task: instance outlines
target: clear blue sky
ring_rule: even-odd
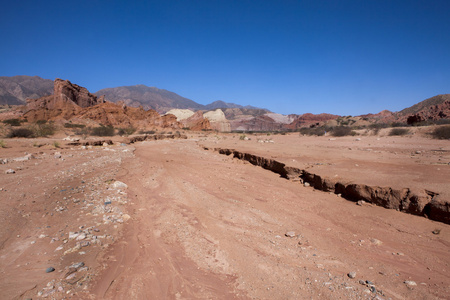
[[[397,111],[437,94],[450,93],[450,0],[433,0],[419,1],[412,0],[256,1],[234,0],[176,1],[34,1],[2,1],[0,17],[0,76],[35,75],[48,79],[63,78],[85,87],[92,92],[109,87],[143,84],[169,90],[203,104],[218,100],[267,108],[278,113],[331,113],[345,115],[376,113],[384,109]]]

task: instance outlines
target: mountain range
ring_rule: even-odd
[[[94,93],[97,96],[104,96],[109,101],[116,103],[120,102],[131,107],[138,107],[142,106],[145,110],[153,109],[160,113],[165,113],[171,109],[210,110],[232,108],[260,109],[252,106],[244,106],[219,100],[206,105],[200,104],[194,101],[167,90],[154,87],[149,87],[141,84],[141,85],[115,87],[102,89]],[[26,99],[34,99],[53,94],[53,80],[45,79],[38,76],[24,76],[0,77],[0,105],[26,105]]]
[[[385,110],[377,114],[370,114],[353,117],[341,117],[336,115],[324,114],[283,115],[272,113],[266,109],[230,103],[219,100],[206,105],[201,104],[170,91],[143,85],[134,85],[102,89],[92,95],[123,106],[139,108],[140,107],[147,111],[151,109],[161,114],[165,114],[170,110],[191,110],[192,114],[196,111],[209,111],[221,109],[224,117],[231,125],[231,130],[243,130],[256,131],[294,129],[306,126],[314,126],[332,121],[338,125],[352,124],[356,125],[369,123],[387,123],[398,122],[411,124],[428,120],[437,120],[450,117],[450,94],[437,95],[398,112],[392,112]],[[34,76],[14,76],[12,77],[0,77],[0,105],[25,105],[31,101],[26,99],[35,99],[52,95],[54,86],[54,81]]]

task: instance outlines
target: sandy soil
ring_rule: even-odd
[[[251,137],[249,141],[240,140],[238,134],[191,136],[188,140],[149,141],[128,145],[117,143],[113,146],[84,149],[62,145],[62,149],[55,149],[51,144],[36,148],[31,140],[6,141],[9,148],[1,149],[0,158],[9,158],[8,163],[0,165],[0,204],[2,217],[0,233],[0,288],[2,299],[52,298],[57,299],[390,299],[448,299],[450,292],[450,225],[367,204],[359,206],[336,195],[315,190],[248,163],[203,148],[232,148],[283,161],[290,166],[306,168],[359,183],[429,189],[446,196],[450,169],[449,142],[413,137],[373,137],[315,138],[300,137],[296,135]],[[13,161],[29,153],[34,153],[29,160]],[[15,174],[6,174],[7,169],[15,169]],[[54,267],[55,271],[46,273],[47,267]]]

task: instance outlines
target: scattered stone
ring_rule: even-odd
[[[405,284],[409,286],[417,286],[417,283],[413,281],[404,281]]]
[[[378,246],[382,244],[382,242],[380,240],[373,238],[370,240],[373,244]]]
[[[120,181],[115,181],[112,185],[113,188],[118,189],[122,188],[126,188],[128,187],[127,184],[124,183]]]
[[[366,201],[362,200],[359,200],[359,202],[358,200],[356,204],[360,206],[362,206],[366,204]]]
[[[7,169],[5,173],[8,174],[12,174],[16,173],[15,170],[12,169],[8,169],[8,171]]]
[[[347,275],[348,277],[354,279],[356,276],[356,272],[352,271],[353,272],[349,272]]]
[[[364,285],[366,285],[366,282],[363,280],[359,280],[359,284]]]
[[[55,152],[54,157],[55,158],[61,158],[62,157],[60,152]]]
[[[71,268],[77,269],[82,267],[86,265],[85,264],[84,262],[77,262],[79,263],[75,263],[68,267]]]
[[[310,183],[306,182],[304,184],[305,187],[309,187],[310,185]]]
[[[285,235],[286,237],[290,237],[291,238],[296,236],[294,231],[289,231],[285,233]]]
[[[440,234],[441,230],[442,229],[436,229],[431,232],[436,235]]]
[[[56,268],[50,267],[48,268],[47,268],[45,272],[48,273],[50,273],[56,270],[54,269]]]

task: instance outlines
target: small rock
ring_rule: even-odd
[[[404,281],[405,284],[409,286],[417,286],[417,283],[413,281]]]
[[[69,267],[69,268],[73,268],[77,269],[82,267],[86,265],[85,264],[84,262],[78,262],[80,263],[75,263],[70,266]]]
[[[120,181],[115,181],[112,185],[113,188],[117,189],[122,188],[126,188],[128,187],[127,184],[124,183]]]
[[[56,270],[54,269],[56,268],[50,267],[48,268],[47,268],[45,272],[48,273],[50,273]]]
[[[359,280],[359,284],[364,285],[366,285],[366,282],[363,280]]]
[[[309,187],[310,185],[310,183],[306,182],[304,184],[305,187]]]
[[[285,233],[286,238],[287,237],[291,237],[289,238],[295,237],[295,232],[293,231],[289,231]]]
[[[367,203],[363,200],[359,200],[359,202],[358,200],[356,204],[360,206],[362,206]]]
[[[441,230],[440,229],[436,229],[431,232],[436,235],[440,234]]]
[[[7,169],[5,173],[8,174],[12,174],[16,173],[15,170],[12,169],[8,169],[8,171]]]
[[[353,272],[349,272],[347,275],[348,277],[353,279],[354,278],[356,277],[356,272],[352,271]]]

